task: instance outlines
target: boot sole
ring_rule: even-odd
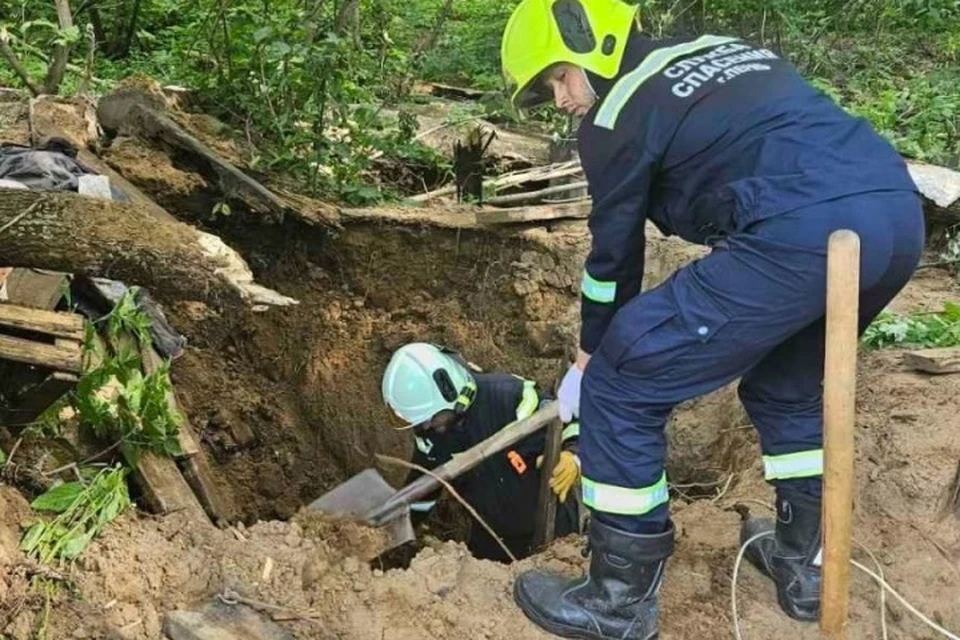
[[[575,640],[620,640],[620,638],[593,633],[577,627],[572,627],[554,622],[541,617],[525,606],[531,604],[526,601],[519,588],[519,583],[515,581],[513,592],[514,601],[527,618],[539,627],[554,635]],[[659,640],[659,632],[649,635],[643,640]]]

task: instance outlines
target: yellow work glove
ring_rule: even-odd
[[[565,502],[569,491],[579,479],[581,474],[579,460],[571,451],[561,451],[559,459],[552,472],[549,484],[561,503]],[[541,467],[543,459],[542,455],[537,458],[537,468]]]

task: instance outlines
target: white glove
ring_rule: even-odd
[[[579,418],[580,391],[581,387],[583,372],[576,364],[572,364],[562,379],[558,392],[558,401],[559,405],[558,410],[560,419],[564,423],[570,422],[575,418]]]

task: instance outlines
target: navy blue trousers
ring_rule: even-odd
[[[659,285],[637,296],[619,310],[585,371],[582,388],[579,454],[583,465],[583,499],[595,517],[609,525],[638,534],[663,531],[668,517],[668,497],[664,464],[666,453],[665,425],[675,405],[717,389],[739,378],[739,395],[759,434],[767,480],[777,486],[789,486],[819,496],[822,476],[822,385],[825,335],[826,251],[829,233],[845,227],[860,235],[861,257],[859,313],[861,332],[907,283],[919,262],[926,236],[920,198],[910,191],[885,191],[845,197],[767,219],[715,243],[710,254],[683,267]]]

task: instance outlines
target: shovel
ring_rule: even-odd
[[[394,490],[376,469],[367,468],[331,490],[308,506],[332,515],[356,518],[376,527],[383,527],[388,533],[381,553],[415,539],[410,513],[410,504],[434,491],[442,485],[434,476],[424,475],[399,490]],[[505,427],[490,437],[459,454],[455,454],[452,460],[432,470],[438,477],[448,481],[458,477],[483,461],[549,424],[559,416],[556,402],[551,402],[528,417]]]

